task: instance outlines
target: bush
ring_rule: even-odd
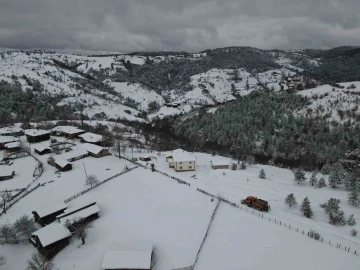
[[[309,235],[310,237],[316,239],[314,240],[319,240],[321,236],[320,235],[320,234],[312,230],[309,232]]]
[[[356,236],[358,231],[356,229],[352,229],[351,231],[351,235],[354,236]]]
[[[231,166],[231,170],[237,170],[237,164],[236,163],[232,163]]]

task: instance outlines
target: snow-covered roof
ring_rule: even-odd
[[[78,136],[87,142],[94,143],[95,143],[103,141],[103,136],[101,135],[96,134],[89,132],[85,133]]]
[[[33,233],[33,235],[37,236],[43,247],[45,247],[51,244],[63,239],[71,236],[72,234],[71,233],[63,224],[59,223],[53,223],[48,225]]]
[[[13,127],[6,127],[0,128],[0,136],[1,134],[14,133],[24,131],[20,128],[15,127],[11,126]]]
[[[122,247],[124,248],[119,248],[115,250],[111,250],[105,251],[102,266],[103,269],[151,269],[151,256],[153,248],[151,245],[145,245],[140,247],[134,248],[135,247],[130,248]]]
[[[54,162],[62,168],[63,168],[69,164],[72,164],[67,161],[62,159],[55,159],[55,160]]]
[[[97,154],[104,149],[104,148],[97,145],[92,144],[88,143],[83,143],[82,145],[85,150],[91,153],[96,154]]]
[[[59,158],[66,160],[68,160],[79,157],[80,156],[86,155],[89,153],[84,149],[76,149],[74,150],[73,150],[69,152],[67,152],[59,156]]]
[[[25,134],[31,136],[39,136],[47,134],[51,133],[50,132],[50,131],[38,129],[27,129],[26,131],[25,129]]]
[[[17,142],[13,142],[5,144],[5,148],[11,149],[12,148],[16,148],[21,146],[21,144],[18,140]]]
[[[77,220],[88,217],[101,211],[97,205],[92,205],[94,206],[91,206],[82,210],[81,210],[69,215],[62,218],[60,216],[59,221],[59,222],[65,225],[66,221],[68,220],[72,221],[73,220]]]
[[[5,166],[1,166],[0,174],[0,178],[1,177],[11,176],[15,170],[10,168],[2,168]]]
[[[67,208],[66,204],[63,202],[57,202],[59,203],[51,204],[46,204],[41,208],[36,210],[36,212],[39,216],[41,218],[51,214]]]
[[[225,160],[215,160],[217,161],[212,161],[212,166],[229,166],[229,162]]]
[[[17,141],[18,139],[12,136],[0,136],[0,143],[7,143]]]
[[[40,152],[44,151],[46,149],[50,149],[51,151],[51,148],[46,146],[42,144],[37,144],[39,145],[34,145],[34,149]]]
[[[84,132],[84,130],[82,130],[76,127],[72,126],[58,126],[54,128],[53,127],[52,131],[57,131],[69,134],[76,134],[82,132]]]
[[[70,213],[75,212],[82,208],[84,208],[92,204],[96,204],[96,202],[92,201],[91,202],[79,204],[75,206],[65,209],[64,213],[59,215],[59,216],[55,217],[58,219],[65,215],[69,214]]]
[[[172,157],[174,163],[175,162],[189,162],[196,161],[196,159],[195,158],[188,155],[185,151],[181,149],[176,149],[178,150],[174,150],[168,157]]]

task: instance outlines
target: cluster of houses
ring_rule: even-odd
[[[69,241],[72,235],[76,233],[76,228],[79,222],[90,222],[98,218],[100,210],[95,201],[94,202],[83,204],[70,208],[68,208],[66,204],[61,202],[62,203],[52,204],[38,209],[32,212],[36,222],[43,227],[33,233],[29,238],[30,243],[37,248],[40,253],[49,259],[53,258],[56,254],[69,244]]]

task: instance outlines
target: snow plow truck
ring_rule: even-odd
[[[253,196],[248,196],[247,198],[241,201],[241,204],[245,204],[250,207],[254,208],[258,210],[267,212],[270,210],[270,206],[267,201],[263,200]]]

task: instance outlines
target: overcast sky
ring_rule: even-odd
[[[230,46],[251,46],[261,48],[297,49],[302,48],[328,48],[346,45],[360,46],[360,0],[225,0],[217,1],[195,0],[117,0],[111,1],[97,0],[0,0],[0,48],[31,49],[36,48],[69,51],[103,51],[122,52],[152,50],[183,50],[194,52],[210,48]]]

